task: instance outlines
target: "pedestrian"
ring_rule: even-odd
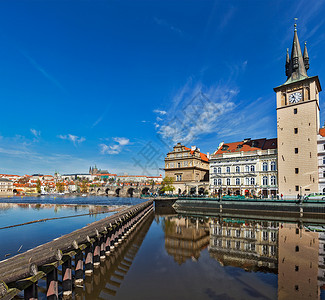
[[[283,200],[283,194],[281,192],[281,200]]]

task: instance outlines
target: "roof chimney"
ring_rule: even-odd
[[[191,146],[191,150],[194,151],[196,150],[196,146],[194,145],[195,146]]]

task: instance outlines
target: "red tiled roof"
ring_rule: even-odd
[[[201,159],[208,162],[209,160],[206,154],[200,152],[200,155]],[[191,155],[193,155],[194,151],[187,147],[183,147],[186,149],[184,150],[190,150]]]
[[[325,128],[320,128],[319,133],[321,136],[325,137]]]
[[[215,154],[219,154],[235,152],[244,152],[260,150],[275,149],[277,148],[277,138],[269,139],[263,138],[265,139],[259,139],[243,141],[230,143],[225,143],[219,148]]]

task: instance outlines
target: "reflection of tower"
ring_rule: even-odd
[[[318,234],[304,229],[300,229],[297,225],[291,224],[282,224],[279,230],[279,252],[278,275],[278,299],[319,299],[319,292],[317,274],[318,276],[318,259],[319,245]]]
[[[231,219],[220,222],[211,222],[210,227],[210,244],[209,249],[210,255],[219,261],[223,265],[228,265],[242,268],[251,271],[264,271],[276,273],[277,269],[277,254],[278,232],[278,224],[274,222],[265,222],[257,223]]]
[[[319,264],[318,271],[318,285],[322,288],[320,289],[325,289],[325,232],[319,232],[319,261],[318,266]]]
[[[190,258],[196,260],[198,259],[202,250],[208,245],[209,241],[208,225],[204,221],[193,218],[181,218],[174,217],[170,218],[165,218],[165,247],[168,254],[174,257],[174,260],[180,265]]]

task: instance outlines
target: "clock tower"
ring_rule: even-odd
[[[303,54],[302,53],[295,23],[294,35],[291,54],[289,58],[289,51],[287,50],[285,70],[286,69],[287,82],[273,89],[276,93],[278,152],[278,180],[279,194],[283,194],[286,197],[295,197],[299,194],[301,195],[308,194],[312,192],[318,192],[318,171],[317,148],[317,137],[320,125],[319,114],[319,94],[321,88],[318,76],[309,77],[306,72],[309,68],[309,59],[307,51],[306,42]]]

